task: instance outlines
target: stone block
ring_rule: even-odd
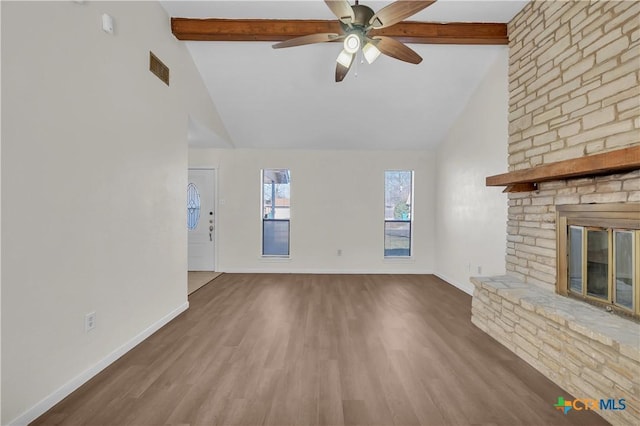
[[[602,74],[602,82],[605,83],[612,81],[631,73],[637,72],[640,67],[637,60],[631,60],[616,66],[616,67],[611,70],[606,72]]]
[[[587,96],[583,95],[570,100],[570,101],[564,103],[561,107],[563,114],[568,114],[581,108],[587,105]]]
[[[609,96],[611,96],[635,86],[637,82],[637,75],[634,73],[630,73],[625,76],[602,85],[590,91],[587,95],[589,104],[591,104]]]
[[[597,63],[595,66],[585,72],[582,76],[583,81],[589,81],[595,78],[599,78],[603,74],[608,71],[614,69],[618,65],[617,58],[613,58],[608,60],[601,63]],[[582,89],[579,89],[574,92],[576,94],[582,91]],[[600,81],[597,81],[596,88],[600,83]],[[588,91],[594,87],[590,87]]]
[[[633,382],[626,377],[620,374],[606,365],[602,367],[602,372],[603,376],[609,379],[618,386],[623,389],[628,391],[633,392]]]
[[[558,196],[556,198],[556,204],[558,205],[579,204],[580,200],[580,196],[577,194],[572,194],[568,195],[564,195]]]
[[[587,204],[590,203],[612,203],[623,202],[627,201],[627,192],[617,192],[615,193],[602,193],[586,194],[581,196],[581,203]]]
[[[585,130],[591,129],[606,123],[609,123],[614,121],[616,115],[614,105],[597,110],[586,115],[582,119],[582,128]]]
[[[513,342],[517,348],[521,349],[525,352],[532,358],[537,359],[539,350],[537,346],[528,341],[523,337],[519,334],[513,334]]]
[[[530,101],[525,105],[524,104],[525,112],[526,113],[534,113],[534,118],[535,116],[535,111],[540,109],[541,110],[548,102],[548,97],[549,96],[545,95],[544,96],[540,96]],[[534,122],[534,124],[538,124],[536,123]]]
[[[615,362],[607,361],[606,366],[620,375],[624,377],[629,380],[636,386],[640,384],[640,364],[632,362],[630,359],[623,356],[618,353]]]
[[[509,133],[511,134],[529,128],[532,124],[532,114],[527,114],[509,123]]]
[[[636,121],[640,124],[640,112],[640,106],[633,109],[622,112],[619,112],[618,117],[619,120],[634,119],[634,121]],[[635,122],[634,124],[634,128],[636,126]]]
[[[585,56],[595,52],[599,51],[606,46],[611,43],[623,37],[622,30],[621,28],[616,28],[596,39],[589,44],[585,45],[581,47]],[[602,17],[598,19],[607,20]]]
[[[625,62],[631,60],[640,56],[640,45],[636,44],[627,49],[620,57],[620,62]]]
[[[618,103],[625,100],[633,100],[638,101],[638,95],[639,87],[633,87],[609,97],[605,98],[602,102],[602,106],[606,106]]]
[[[634,129],[626,132],[620,133],[607,137],[605,141],[605,145],[606,149],[619,149],[627,146],[631,146],[636,144],[640,142],[640,129]]]
[[[613,192],[620,191],[622,187],[622,182],[618,180],[614,180],[616,181],[611,181],[597,182],[596,185],[596,192]]]
[[[544,197],[537,197],[532,199],[531,202],[533,206],[547,206],[553,204],[554,200],[554,196],[546,196]]]
[[[535,244],[539,247],[547,248],[555,250],[556,246],[556,242],[555,240],[551,240],[539,238],[537,238]],[[555,265],[553,265],[554,267],[555,269]]]
[[[613,390],[614,386],[614,382],[600,373],[593,369],[583,369],[581,373],[581,377],[592,385],[600,391],[600,395],[610,395]]]
[[[552,334],[545,330],[540,329],[537,333],[537,337],[544,343],[543,350],[546,353],[555,355],[553,358],[564,359],[564,355],[562,353],[562,341]]]
[[[569,119],[574,120],[580,119],[587,114],[598,110],[602,107],[600,102],[595,102],[597,103],[590,104],[584,107],[569,114]]]
[[[558,137],[563,138],[564,138],[578,134],[581,129],[581,123],[576,121],[558,128]]]
[[[596,28],[595,30],[590,32],[586,34],[581,37],[576,37],[578,47],[582,56],[584,54],[583,50],[586,46],[590,45],[599,39],[605,34],[602,28]]]
[[[629,38],[623,34],[622,36],[611,43],[598,50],[596,53],[596,62],[600,63],[610,58],[614,57],[618,55],[624,51],[629,47]]]
[[[571,345],[564,345],[563,349],[569,359],[572,359],[575,364],[591,369],[596,369],[600,366],[600,362],[582,351]]]
[[[587,71],[592,68],[595,62],[595,55],[590,55],[565,70],[562,75],[563,82],[568,82],[574,79],[579,76],[581,76]]]
[[[530,149],[526,151],[525,152],[525,157],[527,158],[535,156],[538,156],[547,152],[549,152],[550,148],[551,147],[547,144],[543,144],[542,146],[539,146],[535,148]]]
[[[619,350],[621,354],[633,361],[640,363],[640,347],[636,346],[636,347],[629,346],[624,344],[620,344]],[[636,329],[637,331],[637,326]]]
[[[527,88],[531,93],[538,90],[544,88],[548,89],[556,87],[562,82],[559,68],[552,68],[549,72],[538,76],[537,79],[530,83]],[[552,85],[552,82],[557,79],[557,85]]]
[[[579,146],[570,146],[566,148],[548,153],[543,155],[543,159],[545,164],[571,159],[583,157],[584,153],[584,146],[577,145]]]
[[[621,122],[617,122],[601,126],[591,130],[582,132],[577,135],[567,138],[567,144],[571,146],[604,138],[620,133],[629,132],[627,131],[633,130],[633,124],[630,120]]]
[[[551,230],[536,228],[526,228],[524,227],[520,229],[519,234],[525,236],[530,236],[549,239],[555,240],[556,236],[556,232]]]
[[[541,134],[549,131],[549,124],[547,123],[543,123],[523,130],[522,133],[523,138],[527,138]]]
[[[601,140],[599,141],[591,142],[586,144],[585,149],[586,154],[590,155],[591,154],[601,152],[604,150],[605,142]]]
[[[640,178],[631,178],[633,179],[628,179],[623,181],[622,185],[622,189],[626,191],[636,191],[640,190]]]
[[[596,188],[596,185],[594,184],[590,184],[588,185],[582,185],[577,187],[577,193],[581,195],[583,194],[587,194],[595,192]]]
[[[528,266],[533,269],[547,274],[551,276],[555,276],[556,272],[556,269],[538,262],[529,261]],[[545,241],[549,241],[549,245],[553,245],[555,248],[555,240],[543,240]],[[542,241],[542,239],[538,239],[538,241]]]

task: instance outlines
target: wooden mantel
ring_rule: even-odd
[[[507,186],[503,192],[523,192],[537,189],[537,184],[541,182],[571,178],[587,177],[631,170],[640,169],[640,145],[622,149],[553,163],[530,168],[487,177],[485,186]]]

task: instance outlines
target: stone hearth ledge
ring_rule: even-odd
[[[533,284],[526,284],[514,277],[506,276],[472,277],[471,282],[475,285],[472,303],[472,323],[495,339],[573,396],[578,397],[626,399],[626,410],[600,410],[596,412],[614,425],[637,425],[640,417],[640,324],[583,302],[556,294],[552,289]]]
[[[514,277],[506,275],[487,277],[470,277],[476,289],[483,289],[491,293],[496,294],[510,302],[556,323],[562,327],[566,327],[589,338],[608,346],[618,346],[621,353],[635,360],[640,362],[640,324],[586,303],[556,294],[551,290],[535,284],[526,284]]]

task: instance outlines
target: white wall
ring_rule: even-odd
[[[154,329],[186,307],[186,235],[184,210],[187,162],[187,124],[189,114],[201,123],[214,125],[214,109],[186,48],[171,35],[167,13],[155,2],[1,2],[2,11],[2,319],[2,424],[28,422]],[[169,88],[147,70],[150,49],[171,68],[171,84]],[[100,15],[106,12],[116,19],[114,36],[100,30]],[[97,312],[97,328],[85,334],[84,314]]]
[[[436,268],[437,275],[467,292],[472,293],[473,287],[469,281],[469,276],[505,274],[505,240],[507,216],[507,198],[500,188],[485,186],[485,177],[507,171],[508,109],[508,93],[507,86],[508,54],[507,47],[491,67],[437,151],[436,196]]]
[[[344,273],[361,272],[379,273],[392,272],[426,273],[434,271],[434,235],[435,159],[433,153],[417,151],[371,151],[235,150],[189,149],[189,167],[210,167],[218,169],[218,254],[217,269],[226,272],[295,272]],[[291,172],[291,258],[287,260],[261,259],[260,172],[262,168],[289,168]],[[409,169],[415,171],[413,258],[409,260],[385,260],[383,256],[384,186],[384,170]],[[337,256],[337,249],[342,249],[342,256]]]

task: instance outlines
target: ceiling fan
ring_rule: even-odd
[[[376,13],[370,7],[359,4],[358,0],[352,5],[346,0],[325,0],[325,2],[339,21],[344,34],[328,33],[317,33],[294,38],[272,45],[274,49],[291,47],[326,42],[343,41],[343,49],[337,58],[335,77],[335,82],[341,82],[347,74],[353,64],[356,54],[361,50],[368,63],[373,63],[381,53],[406,62],[417,64],[423,59],[409,47],[393,38],[386,36],[369,36],[370,30],[389,27],[398,23],[433,4],[436,0],[402,0],[396,1],[382,8]]]

